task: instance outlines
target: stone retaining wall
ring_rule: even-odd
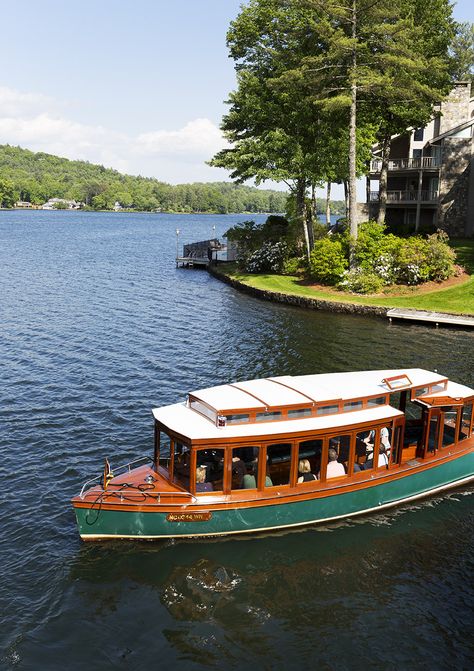
[[[320,310],[338,313],[353,314],[358,314],[366,316],[381,317],[386,318],[387,312],[390,308],[326,300],[271,291],[249,286],[222,273],[214,266],[208,266],[208,272],[216,278],[232,286],[236,289],[265,300],[313,310]]]

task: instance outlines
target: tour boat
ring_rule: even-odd
[[[81,538],[87,541],[113,539],[152,539],[219,536],[295,528],[378,511],[468,483],[474,479],[474,390],[436,373],[420,369],[402,369],[275,377],[225,384],[190,393],[184,402],[154,409],[154,454],[113,470],[107,461],[102,475],[86,483],[79,494],[72,499]]]

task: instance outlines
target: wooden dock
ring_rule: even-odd
[[[433,324],[437,327],[440,325],[448,325],[474,328],[474,317],[466,315],[458,315],[412,309],[398,308],[394,308],[387,311],[387,316],[389,320],[398,319],[421,322],[428,322]]]
[[[184,267],[191,268],[196,267],[207,268],[210,262],[209,258],[189,256],[184,256],[180,257],[176,257],[176,267]]]

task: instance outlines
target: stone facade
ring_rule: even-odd
[[[469,119],[470,99],[470,93],[471,87],[469,82],[460,82],[456,84],[446,100],[441,103],[441,115],[439,129],[439,134],[442,134],[459,125]]]
[[[472,138],[448,138],[443,141],[443,159],[440,171],[440,200],[438,214],[438,227],[446,231],[452,237],[463,237],[468,226],[468,210],[472,145]]]

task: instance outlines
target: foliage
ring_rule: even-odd
[[[274,243],[269,241],[265,241],[262,246],[251,254],[246,263],[246,268],[247,272],[254,273],[270,272],[277,273],[282,270],[288,251],[286,244],[283,242],[278,242]]]
[[[11,208],[14,204],[17,199],[14,186],[11,181],[6,179],[0,178],[0,207],[7,208]]]
[[[307,272],[307,260],[303,257],[291,257],[286,260],[283,264],[282,271],[281,271],[283,275],[288,275],[293,276],[301,274]]]
[[[376,273],[359,267],[350,270],[344,273],[343,278],[338,286],[344,290],[359,294],[373,294],[378,293],[382,290],[384,283],[383,279]]]
[[[286,194],[279,191],[265,190],[228,183],[185,184],[173,186],[154,179],[121,174],[117,171],[83,161],[74,161],[43,153],[36,153],[17,147],[0,145],[0,174],[9,185],[9,194],[13,190],[13,198],[9,195],[7,207],[11,207],[17,199],[40,205],[53,196],[82,202],[93,209],[113,209],[116,201],[124,208],[146,211],[226,213],[249,212],[282,212],[285,208]]]
[[[275,245],[276,243],[283,242],[286,247],[291,239],[290,225],[288,221],[285,217],[276,215],[270,215],[263,224],[257,224],[253,221],[247,221],[241,222],[230,228],[225,234],[228,239],[236,243],[238,250],[238,259],[245,268],[250,257],[265,244]]]
[[[328,237],[317,240],[311,253],[309,265],[311,278],[324,284],[334,285],[341,281],[344,273],[348,266],[348,260],[344,252],[343,246],[340,240]]]
[[[474,73],[474,24],[469,22],[457,23],[456,29],[456,33],[450,47],[452,62],[452,73],[454,78],[460,81],[465,80],[472,80]]]

